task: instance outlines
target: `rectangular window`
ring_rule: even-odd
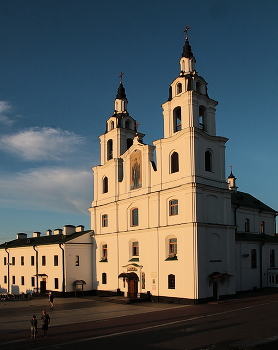
[[[7,259],[8,258],[4,257],[4,265],[7,265]]]
[[[107,259],[107,244],[103,244],[102,247],[102,259]]]
[[[139,243],[137,240],[136,242],[132,242],[132,255],[135,256],[139,256]]]
[[[102,215],[102,227],[108,227],[108,216],[109,215],[106,214]]]
[[[175,200],[171,200],[169,203],[170,207],[169,208],[169,212],[170,216],[177,215],[178,215],[178,201],[176,198]]]
[[[24,285],[24,276],[21,276],[21,285]]]
[[[245,232],[250,232],[250,219],[246,218],[245,221]]]
[[[42,256],[42,266],[46,266],[46,256]]]
[[[33,256],[31,256],[31,266],[34,266],[35,262],[35,257]]]
[[[138,208],[135,208],[131,210],[131,226],[138,226],[139,224],[139,219]]]
[[[12,276],[12,283],[14,286],[16,279],[15,281],[15,276]]]
[[[171,238],[169,241],[169,255],[172,256],[176,256],[177,252],[177,238]]]
[[[276,250],[272,249],[270,251],[270,267],[273,267],[271,268],[275,267],[275,251]]]
[[[31,277],[31,286],[34,287],[35,287],[35,277]]]
[[[257,251],[256,249],[252,249],[251,252],[251,268],[257,268]]]
[[[4,284],[8,283],[7,282],[7,276],[4,276]]]
[[[75,266],[80,266],[80,259],[79,255],[76,255],[75,260]]]
[[[12,263],[10,264],[15,265],[15,257],[12,257]]]
[[[24,264],[24,256],[21,256],[21,266],[25,265]]]
[[[59,278],[54,278],[54,288],[57,289],[59,288],[58,279]]]
[[[58,266],[58,255],[54,255],[54,266]]]

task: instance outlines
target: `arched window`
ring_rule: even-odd
[[[103,193],[107,193],[108,191],[108,179],[109,178],[105,177],[103,179]]]
[[[113,140],[111,139],[109,139],[107,143],[107,160],[109,160],[113,158]]]
[[[127,141],[127,149],[129,149],[133,144],[133,140],[130,138],[128,138]]]
[[[176,199],[172,200],[169,203],[169,214],[170,216],[177,215],[178,215],[178,200]]]
[[[174,132],[180,131],[182,129],[181,118],[181,107],[176,107],[173,112],[174,128]]]
[[[177,85],[177,89],[176,87],[177,94],[180,94],[182,91],[182,85],[183,84],[179,83]]]
[[[107,274],[106,273],[102,273],[102,284],[107,284]]]
[[[179,171],[179,154],[177,152],[173,152],[171,155],[171,173],[174,173]]]
[[[110,124],[110,130],[113,130],[114,128],[114,121],[111,121]]]
[[[251,268],[257,268],[257,251],[256,249],[252,249],[251,252]]]
[[[205,171],[207,171],[211,172],[212,170],[212,154],[210,150],[207,150],[205,153]]]
[[[108,215],[107,214],[103,214],[102,217],[102,227],[108,227]]]
[[[196,81],[196,91],[200,93],[201,91],[201,84],[199,80],[197,83]]]
[[[206,108],[203,106],[199,106],[199,128],[205,131],[206,131],[207,127],[206,129]]]
[[[177,254],[177,238],[170,238],[169,241],[169,257],[175,257]]]
[[[130,129],[130,120],[126,120],[125,123],[125,127],[126,129]]]
[[[275,251],[276,250],[272,249],[270,251],[270,266],[271,268],[275,267]]]
[[[168,277],[168,289],[175,289],[175,275],[171,274],[169,274]]]
[[[131,226],[138,226],[139,224],[138,208],[133,208],[131,211]]]

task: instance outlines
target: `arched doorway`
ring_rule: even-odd
[[[136,273],[132,272],[127,274],[128,276],[128,297],[131,299],[137,299],[138,289],[138,275]]]

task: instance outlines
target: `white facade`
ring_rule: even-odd
[[[42,292],[49,290],[57,292],[71,292],[76,290],[75,281],[82,280],[86,282],[83,286],[83,291],[92,290],[93,272],[93,261],[94,257],[92,239],[92,231],[84,231],[84,226],[75,227],[70,225],[66,225],[63,230],[54,230],[54,234],[47,230],[47,235],[42,236],[37,232],[33,234],[33,237],[28,237],[27,234],[18,234],[16,239],[0,246],[1,277],[0,288],[0,293],[17,294],[23,293]]]
[[[101,136],[101,165],[94,167],[94,200],[90,209],[91,215],[91,229],[95,231],[96,247],[96,290],[119,290],[132,297],[144,293],[150,292],[154,299],[169,298],[176,298],[192,302],[235,293],[235,230],[231,209],[231,194],[225,176],[225,145],[227,138],[216,136],[215,113],[216,102],[208,97],[205,80],[196,73],[194,66],[195,61],[188,41],[186,41],[180,64],[181,70],[179,76],[171,83],[169,100],[162,105],[164,118],[164,137],[150,145],[143,144],[142,136],[132,127],[134,121],[125,110],[125,116],[115,110],[113,128],[106,128],[105,134]],[[123,118],[130,118],[129,124],[135,135],[132,145],[127,145],[126,140],[131,131],[125,124]],[[111,144],[118,146],[112,157],[107,157],[106,149],[111,149]],[[216,272],[225,279],[225,283],[220,283],[214,274]]]

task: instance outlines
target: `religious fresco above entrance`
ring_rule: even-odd
[[[134,150],[130,157],[130,188],[131,190],[142,187],[142,172],[141,155],[141,151],[139,150]]]

